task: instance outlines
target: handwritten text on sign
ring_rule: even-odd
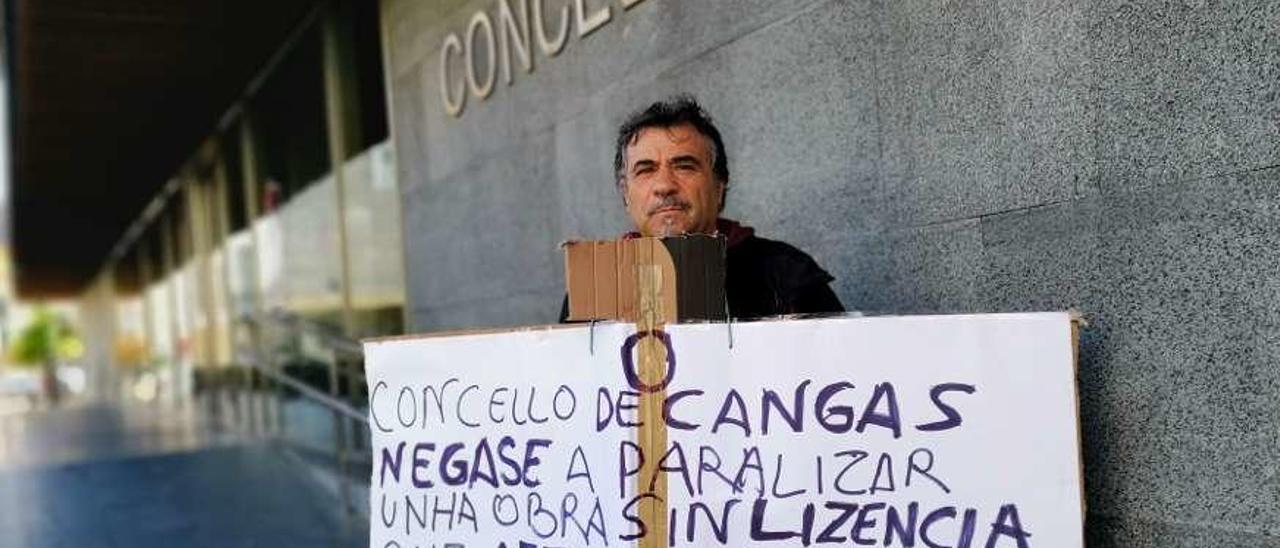
[[[373,435],[371,547],[477,547],[630,546],[659,530],[639,513],[640,502],[657,496],[658,477],[642,477],[642,468],[665,476],[666,546],[806,546],[822,544],[921,547],[1081,547],[1081,498],[1070,326],[1067,314],[1004,315],[812,320],[734,324],[731,349],[726,325],[670,325],[666,331],[672,353],[665,379],[649,378],[634,370],[635,327],[621,324],[586,327],[376,342],[366,345]],[[636,412],[642,392],[665,390],[661,425],[644,425]],[[665,447],[642,447],[639,428],[666,427]]]

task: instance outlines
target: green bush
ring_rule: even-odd
[[[11,349],[13,360],[20,364],[31,365],[40,365],[63,359],[79,357],[83,352],[83,346],[72,327],[65,319],[45,309],[38,309],[30,322],[21,329]]]

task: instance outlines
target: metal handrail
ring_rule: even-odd
[[[371,465],[371,458],[354,457],[351,453],[360,449],[351,446],[353,430],[346,425],[353,422],[362,426],[366,435],[370,434],[370,421],[367,414],[339,396],[338,378],[363,381],[363,368],[352,366],[351,360],[340,359],[339,355],[363,360],[363,348],[360,343],[348,338],[332,327],[323,325],[280,309],[273,309],[270,313],[257,317],[240,317],[260,330],[268,323],[282,327],[292,336],[305,333],[316,338],[321,345],[334,353],[329,359],[330,391],[317,388],[299,378],[284,372],[282,368],[272,366],[272,361],[265,358],[261,345],[252,350],[240,350],[236,352],[237,360],[248,368],[256,371],[280,385],[292,389],[306,398],[321,405],[333,414],[334,442],[334,453],[341,478],[341,495],[347,515],[352,516],[358,511],[353,492],[350,464],[352,460]],[[280,441],[290,442],[285,435]]]
[[[240,361],[251,368],[317,402],[333,411],[355,420],[368,428],[369,422],[366,414],[343,400],[316,388],[298,378],[265,365],[252,353],[242,352],[237,354]],[[363,348],[359,342],[345,337],[330,327],[277,308],[266,314],[264,318],[295,333],[304,331],[318,338],[321,344],[330,349],[349,356],[363,358]],[[346,370],[340,367],[337,372],[348,377],[364,377],[359,372]],[[247,322],[256,322],[256,318],[246,317]]]
[[[363,348],[359,342],[346,337],[333,328],[302,317],[282,309],[276,308],[269,312],[265,317],[275,323],[289,328],[296,332],[304,331],[317,337],[325,347],[351,357],[363,357]]]
[[[368,427],[369,421],[365,413],[345,402],[321,391],[292,376],[285,373],[275,371],[262,365],[250,355],[241,354],[240,361],[270,378],[295,390],[307,397],[314,400],[332,410],[358,421]]]

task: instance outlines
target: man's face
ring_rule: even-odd
[[[626,147],[622,189],[627,210],[637,230],[644,236],[659,236],[692,233],[710,234],[715,232],[724,186],[713,174],[712,142],[688,123],[670,127],[653,127],[642,129],[634,141]]]

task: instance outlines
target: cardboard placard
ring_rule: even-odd
[[[665,282],[661,296],[667,312],[667,321],[723,320],[728,316],[725,301],[725,241],[723,237],[686,235],[666,238],[637,238],[603,241],[571,241],[564,244],[565,256],[566,290],[569,302],[569,321],[608,320],[634,321],[637,313],[638,292],[637,269],[652,266],[658,267]]]
[[[1072,318],[1064,313],[768,321],[733,324],[732,348],[725,324],[679,324],[651,330],[616,324],[366,342],[374,465],[371,483],[371,546],[551,547],[556,546],[805,546],[830,543],[886,546],[1081,547],[1083,515]],[[664,368],[641,370],[639,347],[660,344]],[[642,398],[662,393],[659,412],[640,412]]]

